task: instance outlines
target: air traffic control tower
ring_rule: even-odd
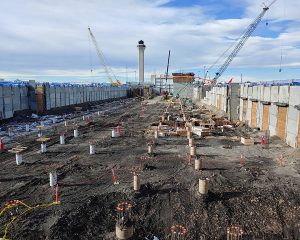
[[[144,85],[144,52],[146,47],[143,40],[140,40],[138,43],[137,48],[138,46],[139,54],[139,64],[138,62],[139,66],[139,84]]]

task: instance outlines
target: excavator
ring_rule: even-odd
[[[123,84],[118,80],[117,79],[114,73],[111,68],[110,68],[106,62],[106,61],[105,57],[98,44],[95,37],[92,32],[89,26],[88,29],[92,41],[94,45],[98,56],[100,61],[102,64],[104,68],[104,70],[111,85],[114,86],[119,86]]]

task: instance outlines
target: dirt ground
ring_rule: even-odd
[[[196,138],[197,153],[203,160],[203,169],[197,172],[187,164],[188,142],[187,137],[160,137],[154,149],[155,156],[151,157],[147,156],[147,143],[153,139],[146,131],[153,123],[157,124],[167,104],[156,99],[144,101],[145,111],[141,114],[142,102],[136,99],[121,100],[113,105],[116,107],[106,112],[104,116],[93,115],[92,120],[94,124],[88,124],[79,117],[69,121],[65,145],[59,145],[59,135],[65,128],[62,123],[48,130],[47,135],[52,138],[48,144],[48,152],[43,154],[39,152],[40,144],[36,142],[36,134],[29,135],[20,143],[29,149],[23,153],[24,164],[17,166],[15,162],[15,155],[7,152],[0,154],[0,211],[4,208],[6,203],[12,200],[19,200],[32,207],[42,204],[48,204],[55,201],[55,190],[49,186],[49,169],[56,168],[58,173],[59,195],[60,204],[51,206],[45,205],[30,209],[24,213],[26,208],[22,206],[11,208],[0,215],[0,238],[4,235],[7,224],[17,217],[7,229],[7,239],[47,239],[51,240],[66,239],[79,240],[96,239],[115,239],[116,209],[117,202],[128,200],[133,203],[134,239],[170,239],[170,227],[175,224],[181,224],[188,229],[187,240],[203,240],[226,239],[226,226],[240,226],[244,231],[243,239],[254,239],[287,240],[300,239],[300,151],[287,146],[277,138],[272,138],[269,148],[265,149],[259,144],[245,146],[240,143],[239,137],[244,133],[245,129],[227,129],[223,132],[217,130],[210,136],[203,138]],[[198,191],[198,181],[200,177],[209,177],[209,192],[207,196],[201,196]],[[132,169],[141,169],[141,189],[138,193],[133,191]],[[119,124],[122,126],[122,135],[118,138],[111,138],[111,129]],[[89,155],[89,141],[96,141],[96,155]],[[71,124],[79,124],[79,138],[73,138],[73,128]],[[111,168],[114,169],[120,184],[115,186]],[[261,132],[253,131],[249,133],[258,141]],[[245,156],[244,165],[240,166],[240,154]],[[280,166],[280,155],[283,155],[283,166]],[[12,143],[6,147],[14,147],[17,143]],[[171,114],[175,114],[175,110],[170,109]],[[98,110],[105,107],[104,103]]]

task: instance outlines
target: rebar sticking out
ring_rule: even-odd
[[[116,208],[117,212],[116,234],[117,239],[121,240],[125,240],[131,238],[133,235],[133,229],[132,212],[132,208],[133,206],[129,201],[119,202]]]
[[[178,224],[171,226],[171,240],[182,240],[186,239],[187,231],[187,229],[183,226]]]
[[[241,240],[243,239],[243,235],[244,233],[241,227],[235,226],[229,226],[231,227],[227,227],[227,240]]]

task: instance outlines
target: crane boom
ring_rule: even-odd
[[[98,45],[98,44],[95,37],[92,32],[90,28],[88,26],[89,33],[92,41],[96,49],[97,54],[104,68],[106,74],[111,84],[113,84],[113,78],[114,76],[114,80],[117,82],[118,81],[113,73],[113,77],[112,78],[110,71],[107,64],[103,53]]]
[[[270,6],[274,4],[277,0],[273,0],[272,3],[267,6],[264,7],[262,11],[249,26],[236,45],[233,50],[227,58],[226,60],[216,73],[215,77],[213,79],[213,83],[215,84],[220,76],[223,74],[232,61],[237,55],[246,42],[252,34],[259,24],[267,11],[269,10]]]

